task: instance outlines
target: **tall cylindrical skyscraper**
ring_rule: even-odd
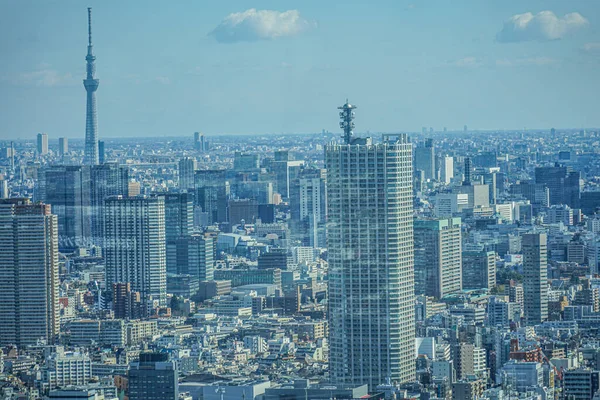
[[[372,390],[379,384],[389,381],[393,383],[409,382],[415,380],[414,345],[415,334],[414,317],[413,205],[412,178],[412,146],[407,135],[384,136],[382,142],[374,144],[370,139],[356,139],[345,132],[345,144],[327,144],[325,151],[328,184],[327,190],[329,289],[330,377],[332,382],[359,384],[368,384]]]
[[[99,84],[99,80],[95,78],[95,57],[93,54],[93,50],[91,28],[91,8],[88,8],[88,50],[86,58],[86,69],[87,73],[86,77],[83,81],[85,89],[87,93],[86,118],[86,128],[84,158],[84,164],[91,165],[97,165],[99,162],[98,147],[97,126],[96,103],[96,97],[95,93]]]

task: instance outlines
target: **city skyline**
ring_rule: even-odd
[[[92,2],[88,5],[94,7],[94,52],[102,61],[99,72],[104,80],[98,99],[101,138],[140,136],[183,136],[199,130],[207,134],[300,133],[336,130],[325,111],[343,97],[360,99],[363,118],[356,132],[419,132],[422,126],[459,131],[465,125],[474,130],[509,129],[589,128],[600,125],[594,116],[593,95],[600,87],[593,74],[599,63],[598,5],[588,2],[531,1],[525,5],[512,1],[500,4],[440,3],[380,2],[376,8],[353,2],[342,10],[332,4],[301,3],[236,2],[208,7],[186,2],[150,12],[132,3],[118,7]],[[0,128],[0,139],[30,137],[41,131],[52,137],[78,138],[84,135],[83,109],[76,95],[85,73],[81,52],[86,31],[85,7],[70,1],[50,7],[41,3],[34,8],[5,3],[0,7],[10,22],[0,29],[11,29],[0,38],[0,50],[14,56],[14,61],[0,68],[0,104],[9,116]],[[469,23],[452,24],[454,35],[444,35],[448,23],[467,19]]]

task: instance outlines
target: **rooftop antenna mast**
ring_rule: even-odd
[[[356,127],[353,121],[355,117],[355,114],[353,110],[357,108],[356,106],[349,103],[347,98],[346,103],[337,109],[342,110],[339,112],[340,120],[340,128],[342,128],[344,135],[342,136],[345,144],[351,144],[353,133],[353,129]]]

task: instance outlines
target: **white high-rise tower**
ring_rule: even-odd
[[[371,389],[388,380],[394,384],[415,380],[414,345],[415,336],[414,315],[413,207],[412,175],[412,146],[407,135],[385,135],[381,143],[372,143],[370,139],[352,139],[353,106],[347,103],[340,108],[341,126],[344,130],[344,144],[333,143],[326,146],[325,153],[328,186],[327,191],[329,288],[330,378],[333,382],[360,384],[368,383]]]
[[[130,283],[132,290],[139,291],[148,311],[157,306],[166,306],[166,271],[165,204],[164,197],[149,197],[143,196],[131,197],[113,196],[106,199],[104,203],[104,248],[106,268],[106,279],[107,287],[111,287],[115,283]]]

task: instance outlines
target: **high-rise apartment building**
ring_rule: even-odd
[[[347,103],[341,108],[342,122],[346,140],[344,144],[331,143],[326,146],[325,151],[328,185],[327,189],[329,286],[330,379],[335,382],[362,384],[368,383],[372,389],[389,379],[393,382],[409,382],[415,380],[414,342],[413,222],[412,173],[412,146],[406,135],[384,135],[382,143],[373,144],[370,139],[352,139],[352,105]]]
[[[194,175],[197,168],[197,163],[195,158],[185,157],[180,159],[178,164],[179,182],[179,188],[183,190],[194,190]]]
[[[131,290],[140,292],[146,310],[159,306],[166,306],[166,265],[165,232],[165,206],[164,197],[150,197],[142,196],[125,198],[120,196],[106,198],[104,209],[105,236],[104,243],[104,250],[106,269],[106,283],[109,288],[115,283],[131,283]]]
[[[63,157],[64,155],[68,153],[68,138],[64,137],[60,137],[59,140],[58,152],[59,156]]]
[[[46,155],[48,152],[48,137],[46,133],[38,133],[37,136],[37,151],[38,155]]]
[[[462,289],[462,266],[461,243],[461,218],[449,218],[425,220],[415,220],[414,227],[415,292],[415,293],[434,297],[439,299],[448,294],[457,292]]]
[[[524,307],[525,317],[527,325],[534,325],[539,324],[546,320],[548,315],[548,293],[547,270],[547,235],[544,233],[531,233],[523,235],[522,240],[523,266],[523,281]]]
[[[19,346],[34,345],[40,340],[51,344],[59,331],[59,312],[58,291],[59,287],[58,254],[58,224],[57,217],[51,214],[50,204],[32,204],[26,199],[5,199],[0,202],[0,346],[11,344]]]

